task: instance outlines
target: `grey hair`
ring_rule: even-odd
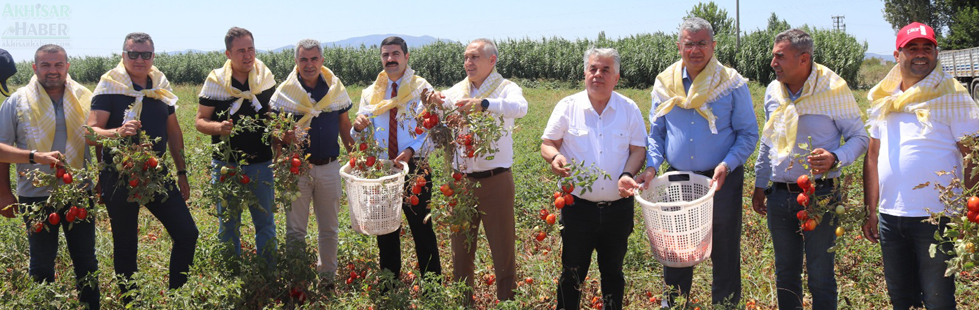
[[[295,57],[299,58],[300,49],[311,50],[315,48],[321,55],[323,52],[320,42],[314,39],[308,39],[310,38],[301,40],[296,44]]]
[[[613,48],[600,48],[590,47],[584,54],[583,61],[584,59],[584,69],[587,73],[589,69],[589,61],[592,56],[613,58],[614,63],[613,68],[615,73],[619,74],[620,70],[620,56],[618,52]]]
[[[36,50],[35,55],[35,64],[37,61],[37,56],[43,52],[46,53],[61,53],[65,55],[66,63],[68,58],[68,54],[64,48],[58,45],[54,44],[46,44],[41,46]]]
[[[469,44],[478,43],[482,43],[483,45],[481,49],[481,53],[486,56],[498,56],[498,52],[497,48],[495,44],[492,40],[484,38],[477,38],[479,39],[472,40]]]
[[[692,17],[684,20],[681,24],[678,29],[678,43],[681,39],[682,33],[685,29],[691,33],[696,32],[703,30],[708,30],[709,36],[713,42],[713,37],[714,33],[711,24],[707,21],[701,18],[697,17]]]
[[[134,44],[143,43],[149,43],[154,50],[155,46],[152,39],[149,34],[141,32],[134,32],[126,35],[123,46],[124,52],[126,47],[126,42],[131,40]]]
[[[781,42],[789,42],[791,46],[799,52],[799,54],[806,53],[812,56],[814,47],[813,39],[809,34],[802,30],[796,29],[789,29],[776,35],[774,41],[774,45]]]

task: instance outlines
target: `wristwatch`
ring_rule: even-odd
[[[730,174],[732,169],[731,168],[727,163],[723,162],[722,162],[718,165],[724,166],[726,170],[726,174]]]
[[[832,170],[835,169],[839,167],[840,162],[836,153],[830,152],[832,155],[834,159],[834,161],[830,169],[828,170]]]
[[[481,103],[482,111],[486,111],[489,107],[490,103],[488,99],[482,99]]]
[[[32,164],[37,164],[35,161],[35,156],[36,150],[31,150],[29,154],[29,163]]]

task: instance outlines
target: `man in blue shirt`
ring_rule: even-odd
[[[319,41],[305,38],[296,44],[296,66],[269,100],[273,110],[279,110],[296,114],[300,118],[297,128],[303,132],[309,143],[305,148],[307,160],[312,166],[306,175],[301,176],[299,182],[300,196],[286,213],[287,227],[286,235],[287,245],[304,247],[310,211],[312,201],[318,228],[318,257],[317,270],[328,284],[333,280],[337,267],[337,257],[339,225],[338,219],[341,194],[340,166],[337,160],[340,150],[338,136],[342,139],[348,151],[353,143],[350,133],[351,123],[347,113],[352,104],[342,83],[330,70],[323,66],[323,52]],[[288,134],[285,143],[296,142]]]
[[[832,197],[826,204],[836,206],[840,197],[835,185],[841,167],[852,163],[865,152],[869,139],[861,120],[860,110],[846,82],[827,67],[813,62],[813,39],[804,30],[790,29],[775,36],[771,65],[778,78],[767,87],[765,98],[765,113],[767,121],[763,129],[759,154],[755,165],[756,179],[753,195],[753,207],[757,213],[767,216],[767,224],[772,236],[775,256],[777,299],[780,309],[802,309],[802,274],[805,253],[808,287],[813,297],[813,309],[837,309],[837,290],[834,268],[835,253],[827,251],[835,242],[835,212],[827,211],[814,230],[801,230],[801,221],[796,214],[807,206],[797,204],[797,196],[804,191],[795,181],[802,175],[813,174],[816,197]],[[813,152],[798,147],[798,143],[807,143],[809,137]],[[805,157],[808,170],[800,157]],[[816,178],[826,172],[825,178]],[[842,137],[846,142],[841,146]]]
[[[692,171],[711,178],[716,190],[714,198],[713,226],[712,230],[713,248],[711,255],[713,266],[712,302],[730,307],[738,304],[741,295],[740,274],[741,200],[744,175],[742,166],[755,147],[758,137],[758,130],[749,90],[745,79],[734,70],[723,66],[713,56],[715,45],[711,25],[701,18],[691,18],[684,21],[680,28],[678,48],[683,59],[672,65],[658,76],[654,86],[650,116],[651,125],[647,145],[647,168],[639,178],[647,187],[659,168],[666,160],[670,170]],[[664,267],[665,281],[670,288],[670,303],[677,292],[689,295],[694,267],[680,268]]]

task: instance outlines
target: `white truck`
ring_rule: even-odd
[[[980,78],[977,73],[980,72],[980,55],[978,55],[979,47],[965,49],[945,51],[939,51],[939,61],[943,71],[953,76],[963,84],[969,91],[976,101],[980,92]]]

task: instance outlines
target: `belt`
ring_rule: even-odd
[[[615,206],[619,203],[624,203],[624,200],[630,199],[633,197],[628,197],[613,201],[602,201],[596,202],[583,199],[577,196],[573,196],[575,197],[575,204],[579,204],[587,206],[594,206],[600,209]],[[627,205],[632,205],[631,203]]]
[[[509,167],[500,167],[489,170],[477,172],[468,173],[467,176],[476,179],[482,179],[501,174],[511,170]]]
[[[314,165],[319,166],[326,165],[331,163],[337,160],[337,156],[333,156],[331,157],[313,159],[315,158],[308,159],[308,162]]]
[[[786,190],[792,193],[801,193],[804,191],[796,183],[792,183],[772,182],[772,188]],[[836,182],[836,178],[830,178],[828,179],[820,179],[814,180],[816,187],[824,187],[829,186],[833,187]]]

